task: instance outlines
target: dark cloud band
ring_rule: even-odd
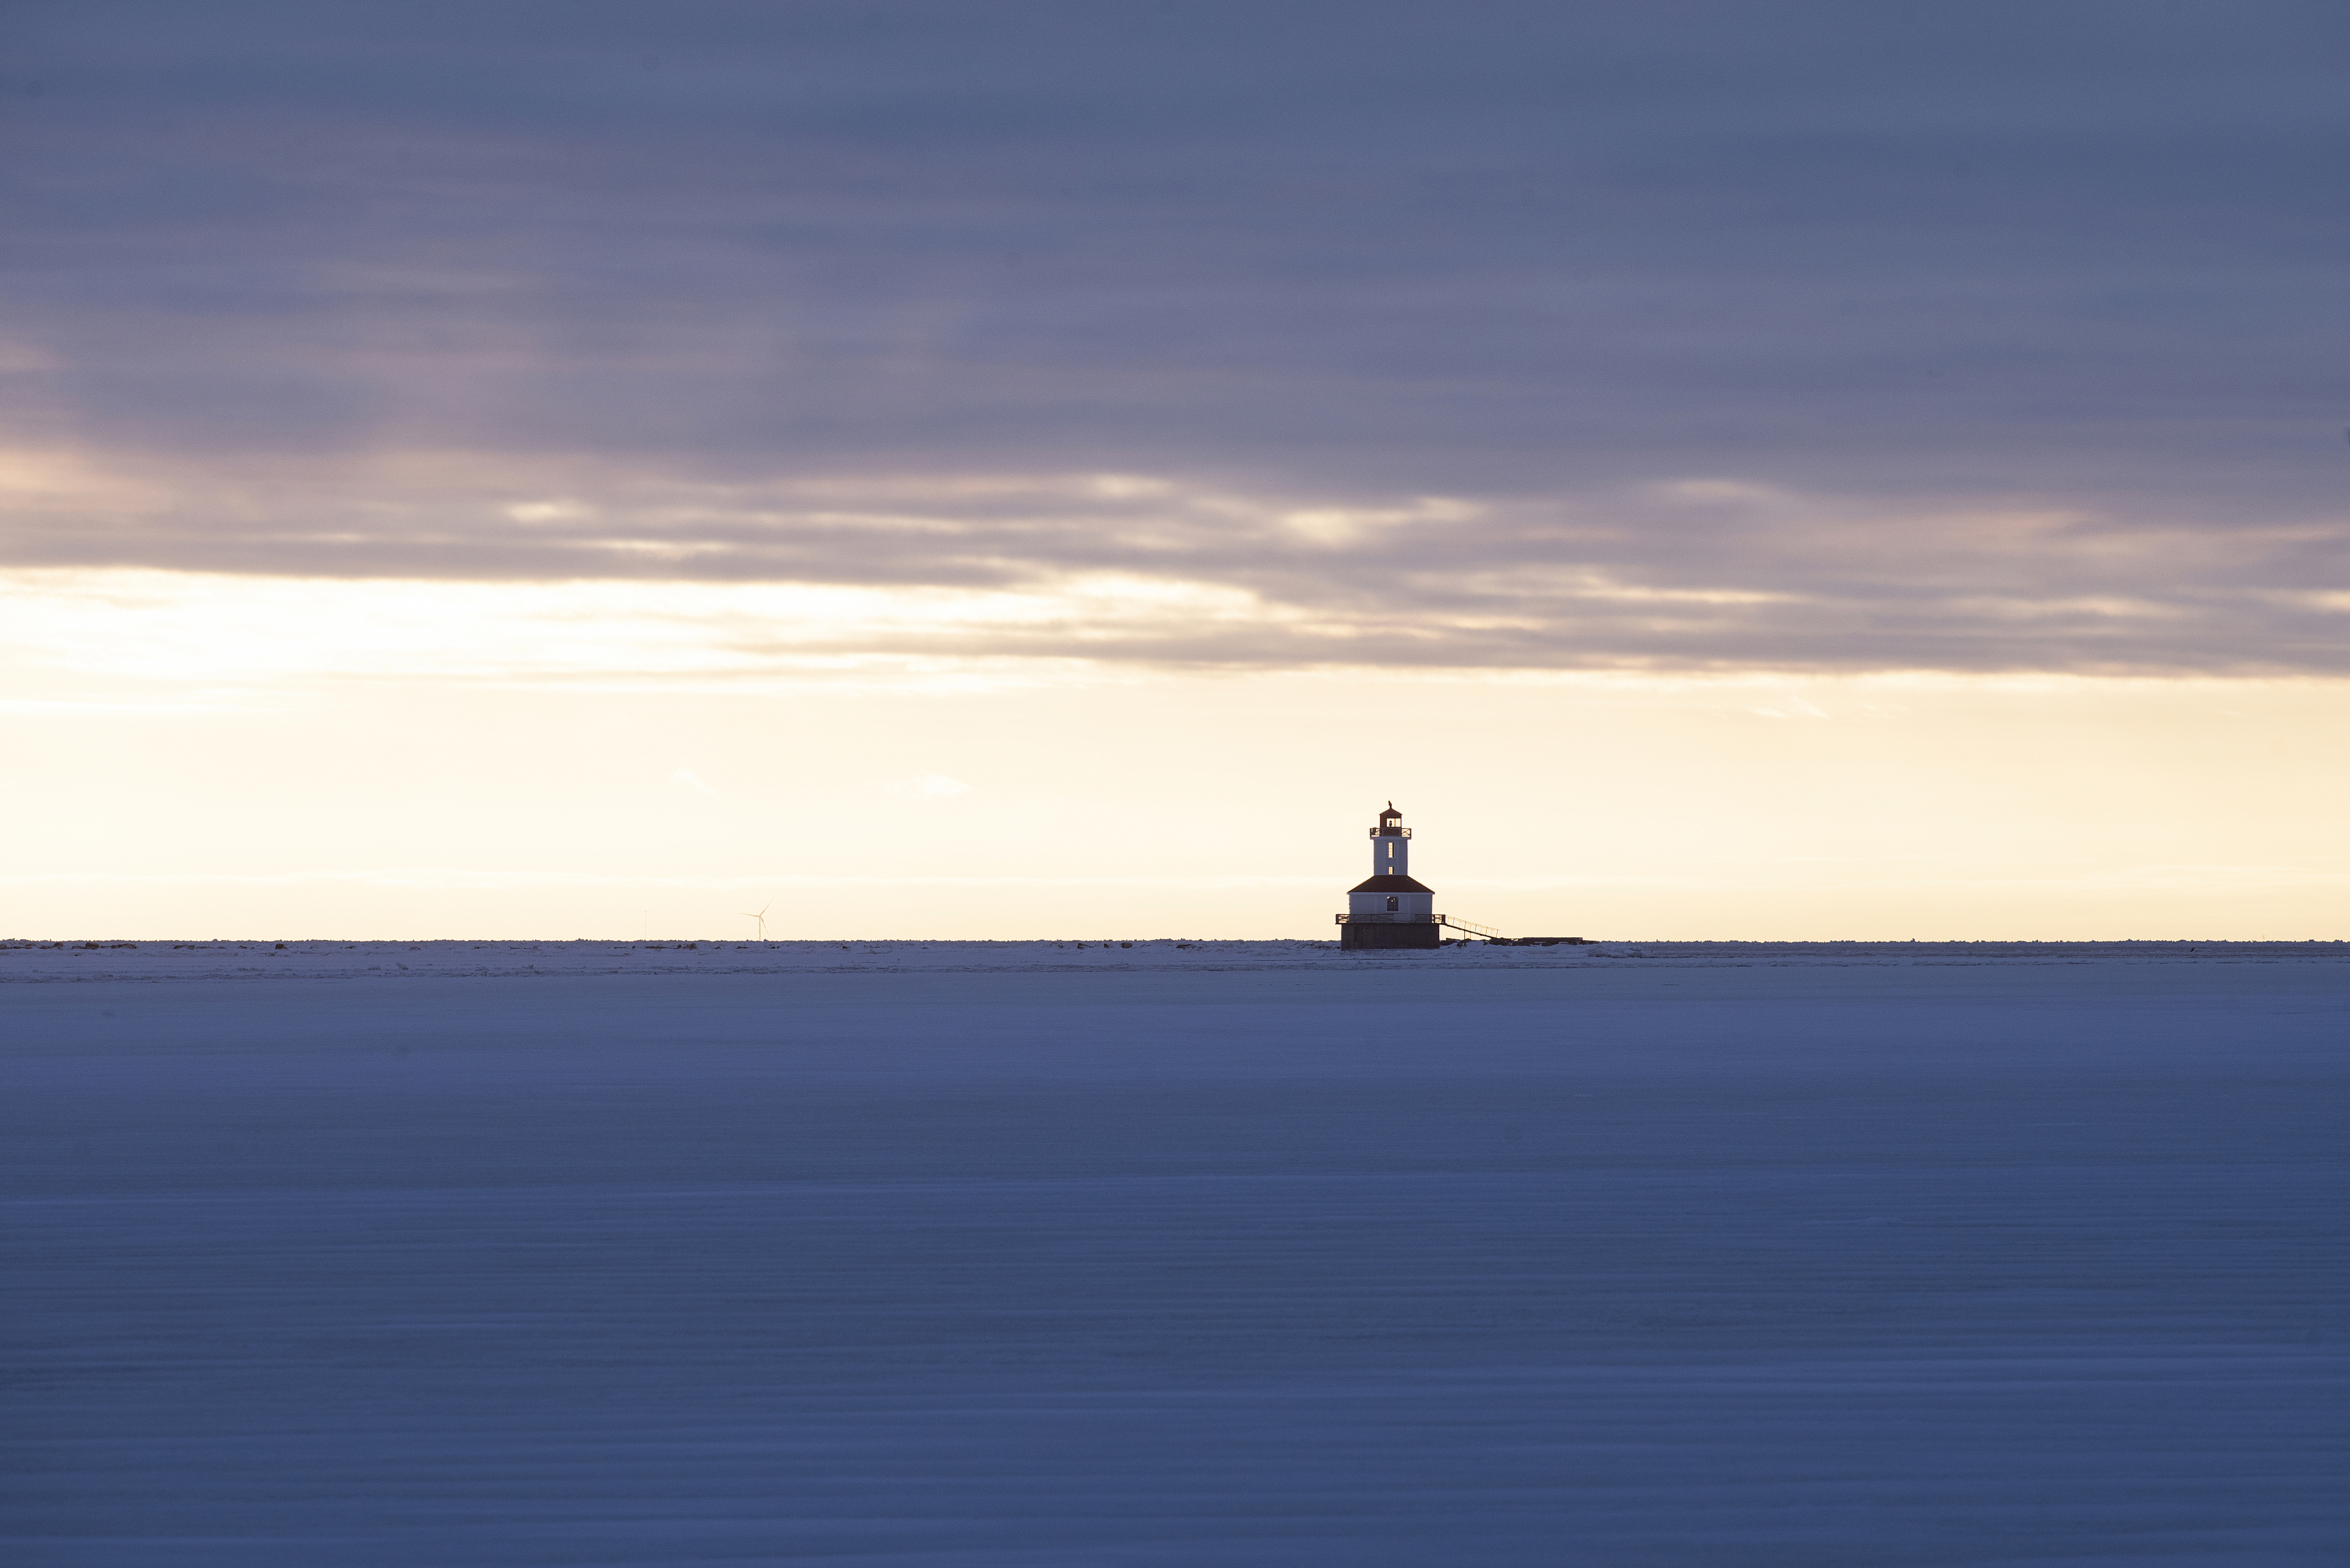
[[[1014,588],[1105,573],[1246,596],[1262,613],[1186,639],[1085,636],[1069,646],[1154,660],[1420,663],[2338,670],[2342,666],[2350,317],[2339,306],[2342,12],[2316,5],[1480,6],[706,4],[672,5],[20,7],[1,71],[0,410],[24,451],[68,454],[80,478],[13,481],[7,560],[278,574],[500,579],[599,576]],[[1055,475],[1166,475],[1164,489],[1116,495]]]

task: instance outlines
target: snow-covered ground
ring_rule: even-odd
[[[1092,942],[12,944],[0,952],[7,1282],[4,1556],[26,1565],[938,1564],[1725,1565],[2340,1563],[2350,1560],[2350,945],[1628,944],[1346,956],[1322,943]]]
[[[1256,941],[1170,938],[1006,941],[904,940],[421,941],[418,942],[35,940],[0,939],[0,982],[82,980],[311,978],[558,975],[756,974],[908,971],[1059,972],[1276,969],[1358,972],[1364,963],[1426,963],[1478,969],[1634,967],[1882,968],[1908,965],[2020,966],[2315,964],[2350,974],[2350,943],[2119,942],[2116,943],[1882,942],[1790,943],[1588,941],[1583,945],[1504,946],[1467,940],[1435,950],[1342,953],[1334,940]]]

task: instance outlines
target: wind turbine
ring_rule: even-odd
[[[763,905],[762,909],[756,912],[742,912],[744,918],[753,919],[756,923],[756,940],[763,941],[766,940],[764,916],[766,909],[772,907],[772,898],[766,905]]]

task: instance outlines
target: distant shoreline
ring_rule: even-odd
[[[837,939],[829,940],[521,941],[150,940],[0,941],[0,984],[118,981],[447,979],[716,975],[1182,972],[1387,969],[1497,970],[1692,969],[1806,971],[2284,963],[2350,966],[2350,941],[2318,940],[2290,941],[2132,940],[2106,941],[1591,941],[1577,946],[1526,947],[1469,942],[1430,950],[1342,950],[1330,940],[1129,938],[1045,940]]]

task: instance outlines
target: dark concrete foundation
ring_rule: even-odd
[[[1350,921],[1339,927],[1342,949],[1432,949],[1440,946],[1440,927],[1433,922],[1381,922]]]

